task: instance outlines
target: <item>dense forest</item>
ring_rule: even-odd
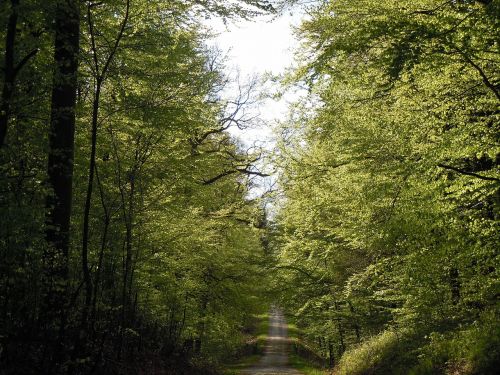
[[[500,0],[365,0],[277,1],[253,0],[4,0],[0,7],[0,374],[213,374],[243,351],[256,316],[274,302],[298,328],[305,347],[335,374],[496,374],[500,364]],[[264,96],[257,81],[233,82],[222,51],[208,46],[211,31],[204,21],[215,17],[230,22],[298,9],[305,15],[295,34],[301,44],[292,67],[280,80],[280,92],[298,91],[286,117],[275,125],[275,147],[271,150],[248,144],[228,131],[232,128],[245,129],[260,121],[251,110]],[[269,192],[255,187],[264,178],[273,181]]]

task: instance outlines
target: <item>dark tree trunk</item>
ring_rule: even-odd
[[[329,367],[330,369],[334,367],[335,365],[335,360],[334,349],[333,344],[332,344],[329,339],[328,344],[328,349]]]
[[[54,71],[51,106],[50,130],[49,135],[48,180],[49,186],[52,190],[47,199],[46,236],[48,247],[44,254],[44,267],[46,287],[45,308],[46,322],[58,326],[59,330],[59,338],[50,338],[57,341],[54,350],[55,355],[62,355],[61,347],[65,334],[67,299],[68,266],[69,248],[69,236],[71,209],[73,168],[76,98],[79,43],[80,12],[78,0],[62,0],[57,2],[55,18]]]
[[[4,145],[7,132],[9,115],[10,115],[10,102],[13,94],[15,74],[14,59],[14,52],[15,40],[18,16],[18,10],[19,0],[11,0],[11,12],[8,20],[5,47],[5,55],[4,78],[0,108],[0,148]]]
[[[460,286],[461,288],[459,277],[459,273],[458,269],[454,267],[450,269],[449,274],[449,280],[451,291],[451,295],[452,303],[455,305],[459,303],[460,299]]]
[[[48,174],[50,187],[54,190],[49,196],[47,202],[48,207],[46,237],[56,254],[67,259],[69,248],[69,233],[71,210],[73,169],[77,75],[79,44],[79,0],[68,0],[57,3],[56,22],[55,49],[54,53],[55,67],[53,82],[49,142]]]
[[[345,345],[344,335],[344,331],[341,320],[340,311],[338,302],[335,301],[334,304],[335,309],[339,315],[336,319],[339,337],[339,356],[340,356],[344,353],[346,348]]]
[[[357,315],[353,305],[349,300],[348,302],[348,306],[349,304],[350,311],[352,314],[352,318],[354,321],[353,327],[354,327],[356,338],[358,343],[360,342],[361,336],[361,331],[360,326],[358,323],[358,319],[356,315]]]

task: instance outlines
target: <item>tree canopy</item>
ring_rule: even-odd
[[[281,275],[280,284],[295,285],[283,293],[283,299],[314,341],[318,339],[323,352],[340,357],[339,373],[353,374],[372,373],[453,373],[494,373],[498,362],[498,292],[499,196],[498,97],[498,2],[463,1],[361,2],[331,1],[316,7],[298,30],[304,42],[300,54],[302,64],[289,80],[306,83],[310,94],[294,108],[290,121],[284,123],[280,149],[282,172],[280,179],[284,198],[279,207],[275,228],[277,267]]]

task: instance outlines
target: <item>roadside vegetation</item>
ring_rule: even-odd
[[[228,360],[224,366],[223,373],[225,375],[238,375],[241,370],[250,367],[261,359],[264,352],[269,329],[269,313],[263,313],[261,314],[257,314],[252,317],[249,325],[245,330],[244,340],[237,354]]]
[[[324,375],[328,374],[327,365],[326,361],[316,353],[309,343],[304,342],[300,330],[292,323],[288,323],[288,334],[290,341],[289,362],[290,366],[296,369],[306,375]]]

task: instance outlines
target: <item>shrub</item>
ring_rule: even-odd
[[[500,367],[500,326],[497,319],[493,313],[485,313],[480,320],[459,331],[432,335],[430,344],[422,349],[418,364],[410,371],[410,375],[432,375],[436,374],[457,375],[492,375],[497,374]]]
[[[335,372],[336,375],[354,375],[377,374],[395,374],[399,373],[398,366],[400,354],[406,340],[402,340],[401,333],[391,330],[387,330],[379,334],[370,338],[362,343],[358,346],[344,353]]]

